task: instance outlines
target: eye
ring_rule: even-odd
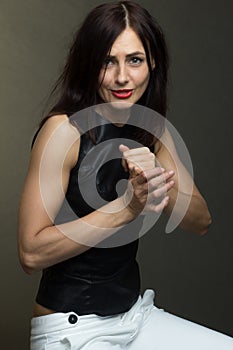
[[[135,65],[139,65],[145,60],[139,57],[131,57],[129,61],[130,64]]]
[[[114,63],[112,58],[106,58],[104,61],[103,65],[106,69],[107,68],[113,65]]]

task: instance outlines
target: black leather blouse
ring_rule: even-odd
[[[73,311],[80,315],[95,313],[102,316],[111,315],[127,311],[136,301],[140,292],[140,276],[136,256],[138,245],[138,234],[142,225],[143,218],[141,217],[117,231],[118,238],[122,235],[134,235],[134,239],[123,245],[113,246],[106,239],[106,248],[100,247],[94,247],[81,254],[60,263],[44,269],[36,298],[37,303],[58,312],[66,312]],[[128,179],[128,174],[124,170],[121,164],[121,156],[118,146],[122,142],[122,138],[128,139],[133,138],[133,126],[127,124],[121,127],[108,123],[98,115],[94,116],[100,119],[100,125],[92,129],[95,142],[87,131],[81,137],[80,149],[77,163],[71,171],[66,197],[67,201],[63,203],[55,221],[55,224],[71,221],[86,215],[107,202],[116,199],[120,191],[124,191],[124,183],[121,189],[115,188],[120,179]],[[96,185],[98,197],[91,188],[92,183]]]

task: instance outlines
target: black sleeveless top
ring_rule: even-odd
[[[66,312],[73,311],[80,315],[93,313],[102,316],[111,315],[127,311],[136,301],[140,293],[140,275],[136,255],[138,247],[138,234],[143,222],[143,217],[139,216],[136,220],[122,228],[116,233],[114,242],[106,240],[100,247],[93,247],[81,254],[47,268],[43,270],[36,301],[43,306],[58,312]],[[71,171],[69,181],[66,198],[55,220],[55,224],[71,221],[86,215],[107,202],[116,199],[120,190],[123,194],[127,180],[120,189],[116,186],[119,181],[128,177],[121,164],[121,154],[117,146],[122,143],[127,144],[127,140],[133,139],[133,125],[125,124],[122,128],[108,122],[96,114],[98,126],[92,128],[91,132],[94,137],[95,144],[89,132],[85,132],[81,135],[79,155],[77,163]],[[122,245],[115,244],[122,235],[129,237],[129,241]],[[95,183],[99,196],[92,195],[91,184]],[[90,157],[88,161],[84,161],[86,156]],[[124,143],[121,138],[125,138]]]

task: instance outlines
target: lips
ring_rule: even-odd
[[[126,99],[131,97],[133,93],[133,90],[131,89],[122,89],[120,90],[111,90],[111,92],[113,95],[115,97],[119,99]]]

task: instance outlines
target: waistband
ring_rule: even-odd
[[[99,316],[95,314],[91,314],[79,316],[78,314],[72,311],[66,313],[58,312],[42,316],[36,317],[31,317],[31,335],[35,336],[40,334],[53,332],[76,327],[83,328],[81,327],[91,326],[92,323],[98,323],[99,327],[103,327],[106,322],[108,326],[112,323],[114,325],[119,322],[120,324],[132,322],[137,318],[145,316],[146,311],[153,307],[154,291],[149,289],[145,291],[143,297],[139,296],[136,302],[129,311],[119,314],[111,316]]]

